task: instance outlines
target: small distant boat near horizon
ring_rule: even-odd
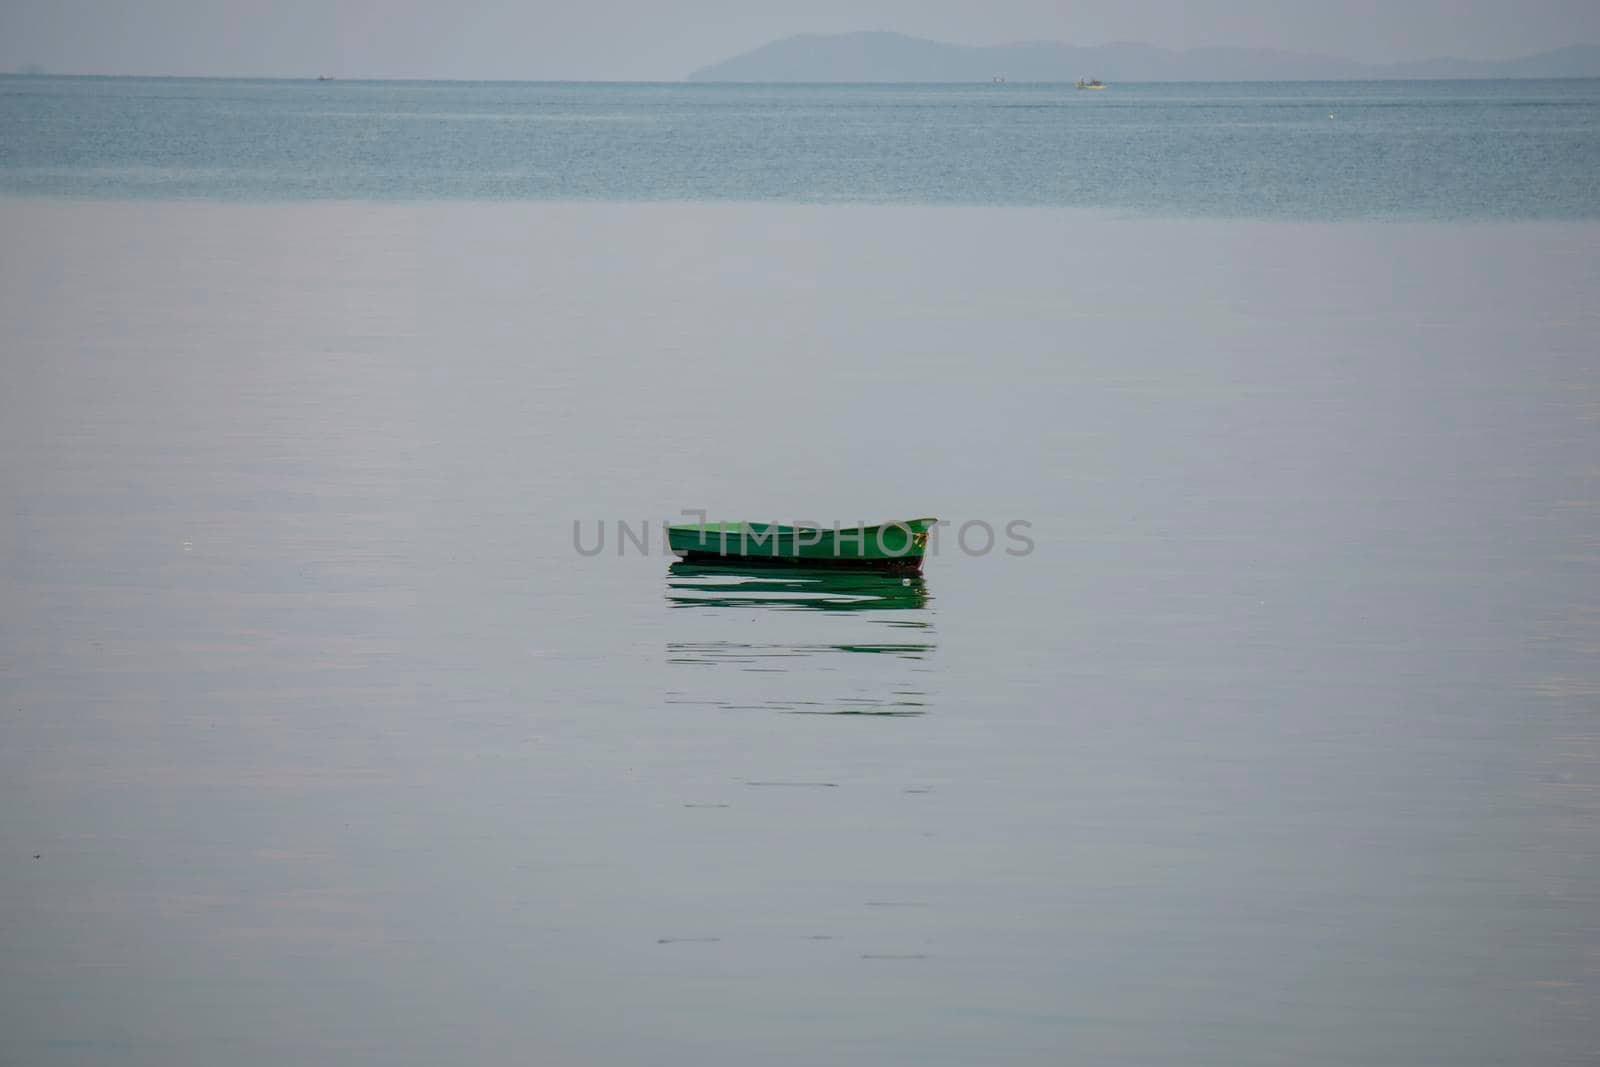
[[[334,80],[334,76],[324,75],[319,75],[316,80],[319,82],[328,82]]]
[[[1098,79],[1091,79],[1085,80],[1081,78],[1076,81],[1076,88],[1080,90],[1103,90],[1108,87]]]
[[[675,555],[691,563],[733,563],[754,566],[836,568],[913,573],[921,571],[930,531],[938,521],[932,517],[850,527],[794,526],[749,522],[723,522],[677,525],[667,527],[668,546]]]

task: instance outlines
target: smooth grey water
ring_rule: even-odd
[[[1128,221],[1047,209],[575,204],[272,205],[0,200],[0,627],[0,1062],[24,1064],[533,1063],[556,1064],[1585,1064],[1600,1051],[1600,741],[1598,231],[1594,226]],[[576,554],[572,521],[657,520],[700,506],[716,517],[1027,519],[1039,547],[1030,557],[940,555],[921,586],[849,589],[719,588],[656,557]]]

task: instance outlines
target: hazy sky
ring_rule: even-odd
[[[698,67],[788,34],[886,29],[964,44],[1046,39],[1085,45],[1133,39],[1178,48],[1220,44],[1282,47],[1372,61],[1434,57],[1507,58],[1573,43],[1600,43],[1600,2],[1585,0],[1122,0],[1111,3],[1073,3],[1067,0],[832,0],[782,4],[761,0],[571,0],[565,3],[505,0],[0,0],[0,71],[35,63],[55,72],[149,73],[515,79],[678,79]]]

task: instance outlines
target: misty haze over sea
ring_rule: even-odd
[[[1517,1065],[1591,1067],[1600,1040],[1600,138],[1600,81],[1112,85],[634,85],[5,77],[0,92],[0,1063],[134,1067],[487,1064],[908,1067]],[[578,553],[573,526],[676,519],[685,508],[728,519],[1023,521],[1037,549],[1024,557],[943,550],[915,580],[711,571],[632,552]]]
[[[1383,64],[1363,63],[1327,55],[1259,47],[1223,46],[1178,50],[1132,41],[1082,47],[1048,40],[984,46],[942,43],[890,32],[863,32],[834,35],[800,35],[782,39],[692,72],[690,80],[744,82],[943,83],[1005,81],[1046,83],[1071,82],[1089,75],[1120,82],[1277,81],[1508,78],[1600,78],[1600,46],[1576,44],[1510,60],[1493,61],[1440,58]]]

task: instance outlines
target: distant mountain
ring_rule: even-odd
[[[1600,46],[1577,45],[1509,61],[1441,59],[1382,65],[1365,64],[1329,56],[1266,49],[1217,47],[1177,51],[1134,42],[1081,47],[1055,42],[1028,42],[990,46],[969,46],[941,43],[888,32],[865,32],[830,36],[804,35],[782,39],[691,73],[690,81],[751,82],[987,82],[999,76],[1013,82],[1059,82],[1094,76],[1109,82],[1327,80],[1406,78],[1529,78],[1600,77]]]

